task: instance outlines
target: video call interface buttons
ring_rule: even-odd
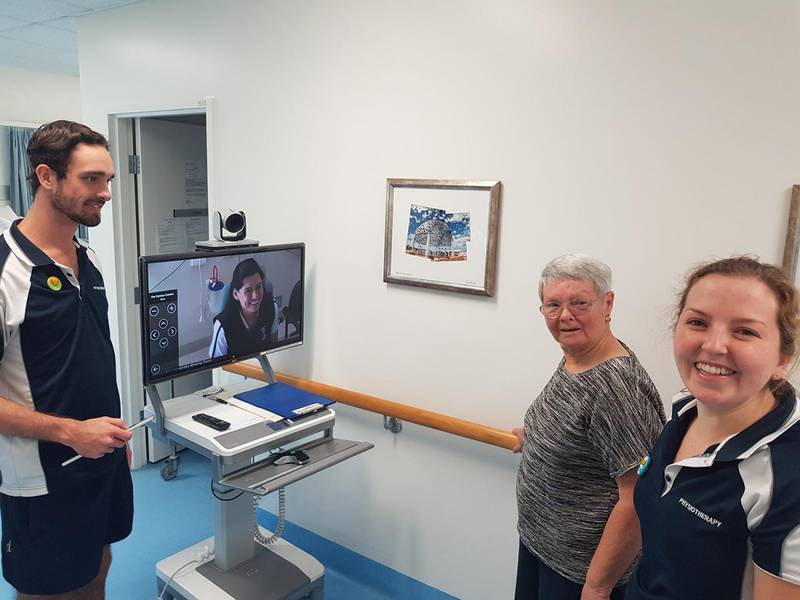
[[[179,361],[178,290],[162,290],[149,293],[146,314],[145,325],[149,342],[148,371],[151,376],[158,377],[171,372],[177,368]]]

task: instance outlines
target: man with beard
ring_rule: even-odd
[[[100,223],[102,206],[111,199],[108,185],[115,173],[106,138],[83,125],[65,120],[42,125],[34,134],[27,148],[34,201],[29,213],[0,235],[0,477],[0,512],[2,516],[2,563],[4,578],[16,588],[19,599],[46,597],[62,599],[99,600],[104,598],[105,579],[111,562],[110,544],[126,537],[131,532],[133,509],[131,480],[125,447],[131,436],[120,416],[120,400],[116,382],[114,351],[110,339],[105,288],[97,257],[85,243],[74,238],[78,225],[95,226]],[[77,453],[83,459],[64,464]]]

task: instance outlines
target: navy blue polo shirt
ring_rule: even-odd
[[[55,263],[18,230],[18,221],[0,235],[0,325],[2,336],[0,347],[0,396],[37,411],[82,420],[103,416],[120,417],[120,400],[116,382],[115,361],[107,317],[108,307],[102,275],[96,256],[84,243],[74,240],[77,251],[80,281],[69,267]],[[76,454],[70,447],[56,443],[0,434],[0,493],[16,496],[35,496],[66,487],[109,471],[124,458],[124,448],[99,459],[83,459],[61,468],[61,463]]]
[[[628,584],[627,600],[720,600],[752,598],[752,565],[793,584],[800,584],[800,410],[791,387],[778,397],[779,404],[773,411],[746,429],[707,450],[705,454],[672,463],[690,422],[697,416],[696,399],[682,394],[673,402],[673,415],[653,449],[649,467],[640,477],[635,489],[634,499],[642,530],[643,545],[641,561]]]

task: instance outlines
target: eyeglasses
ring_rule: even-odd
[[[547,319],[555,319],[560,317],[565,306],[572,315],[576,315],[586,313],[592,306],[596,299],[592,301],[589,301],[574,299],[563,305],[557,302],[551,302],[540,305],[539,310]]]

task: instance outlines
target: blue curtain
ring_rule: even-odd
[[[11,166],[10,189],[10,204],[13,211],[20,216],[26,215],[31,206],[33,199],[30,184],[28,180],[29,170],[26,151],[28,143],[35,129],[16,127],[10,127],[10,154]]]
[[[33,201],[33,195],[28,178],[30,174],[27,156],[27,146],[35,130],[31,128],[10,127],[10,153],[11,163],[10,204],[12,209],[18,216],[23,217],[28,213]],[[88,230],[86,226],[80,224],[76,236],[84,240],[88,239]]]

